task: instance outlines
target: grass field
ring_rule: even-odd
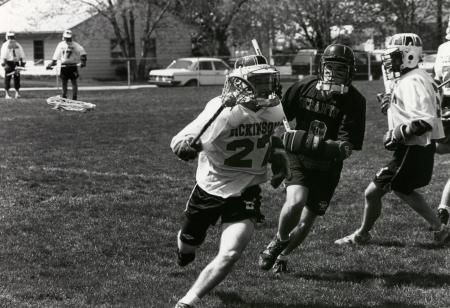
[[[212,228],[194,263],[185,268],[177,268],[175,260],[176,237],[185,204],[194,183],[195,162],[188,163],[177,160],[169,148],[171,137],[197,114],[208,100],[220,92],[220,87],[199,88],[157,88],[135,91],[81,92],[79,98],[97,104],[97,110],[84,114],[52,111],[45,102],[51,92],[24,92],[24,98],[17,101],[0,100],[0,307],[172,307],[191,285],[199,272],[215,254],[220,227]],[[357,152],[346,162],[338,190],[326,215],[318,220],[306,242],[291,257],[289,274],[283,277],[260,271],[257,266],[258,254],[275,232],[279,211],[284,200],[284,192],[264,185],[263,206],[266,222],[260,225],[242,259],[228,278],[203,300],[200,307],[450,307],[450,245],[437,249],[431,247],[431,236],[427,224],[391,194],[386,196],[382,216],[375,226],[373,243],[363,247],[336,247],[332,241],[351,232],[359,225],[363,206],[363,191],[375,173],[390,156],[380,143],[387,124],[377,107],[375,94],[383,89],[380,81],[368,82],[357,81],[355,85],[368,97],[366,137],[363,151]],[[437,207],[443,185],[448,176],[450,156],[437,156],[432,184],[422,190],[433,207]]]

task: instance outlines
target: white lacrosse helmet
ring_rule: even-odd
[[[281,94],[280,72],[275,67],[268,64],[266,58],[261,55],[253,55],[240,58],[236,60],[234,68],[228,75],[227,78],[234,76],[244,79],[252,86],[252,101],[256,102],[257,105],[262,106],[269,106],[273,105],[275,101],[279,101]]]
[[[16,38],[15,37],[15,33],[12,31],[7,31],[5,35],[5,39],[7,40]]]
[[[421,60],[422,56],[422,41],[418,35],[413,33],[400,33],[392,36],[386,46],[386,50],[393,48],[397,48],[402,54],[402,64],[400,68],[402,70],[406,68],[415,68]]]
[[[71,39],[72,37],[72,31],[70,30],[65,30],[63,33],[62,37],[63,41],[65,39]]]

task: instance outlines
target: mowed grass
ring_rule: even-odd
[[[0,99],[0,307],[172,307],[186,292],[200,271],[216,254],[221,226],[213,226],[194,263],[181,269],[175,262],[176,238],[185,205],[195,181],[196,162],[187,163],[178,160],[170,151],[169,144],[172,137],[201,111],[206,102],[221,91],[220,87],[197,88],[160,88],[126,91],[82,92],[79,98],[97,104],[97,110],[84,114],[53,111],[44,101],[52,92],[24,92],[24,98],[14,102]],[[374,95],[383,89],[381,81],[368,82],[358,81],[354,85],[368,97],[365,148],[346,161],[340,184],[327,214],[319,219],[306,241],[290,258],[290,273],[283,278],[257,268],[258,254],[275,233],[279,212],[284,200],[284,192],[264,185],[263,208],[267,220],[260,225],[243,257],[227,279],[201,301],[201,307],[450,307],[450,244],[440,249],[430,245],[432,239],[426,223],[390,193],[385,199],[382,215],[375,227],[373,243],[362,247],[336,247],[332,241],[355,230],[359,225],[362,213],[364,189],[391,154],[382,147],[382,136],[386,129],[386,121],[379,111]],[[437,207],[443,186],[448,176],[450,156],[437,156],[433,180],[429,186],[421,190],[433,207]]]

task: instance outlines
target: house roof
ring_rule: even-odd
[[[10,0],[0,6],[0,33],[4,33],[11,30],[17,33],[52,33],[61,32],[66,29],[70,29],[95,15],[88,5],[75,1],[68,2],[67,0]]]

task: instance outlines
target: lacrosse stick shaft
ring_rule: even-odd
[[[258,43],[256,39],[252,39],[252,42],[251,40],[255,53],[258,55],[262,55],[262,53]]]
[[[442,88],[442,87],[450,82],[450,79],[448,79],[444,81],[438,86],[438,89]]]
[[[215,120],[223,110],[225,107],[225,105],[223,103],[214,114],[202,128],[198,135],[194,138],[190,144],[191,146],[195,146],[201,137],[209,127]]]

